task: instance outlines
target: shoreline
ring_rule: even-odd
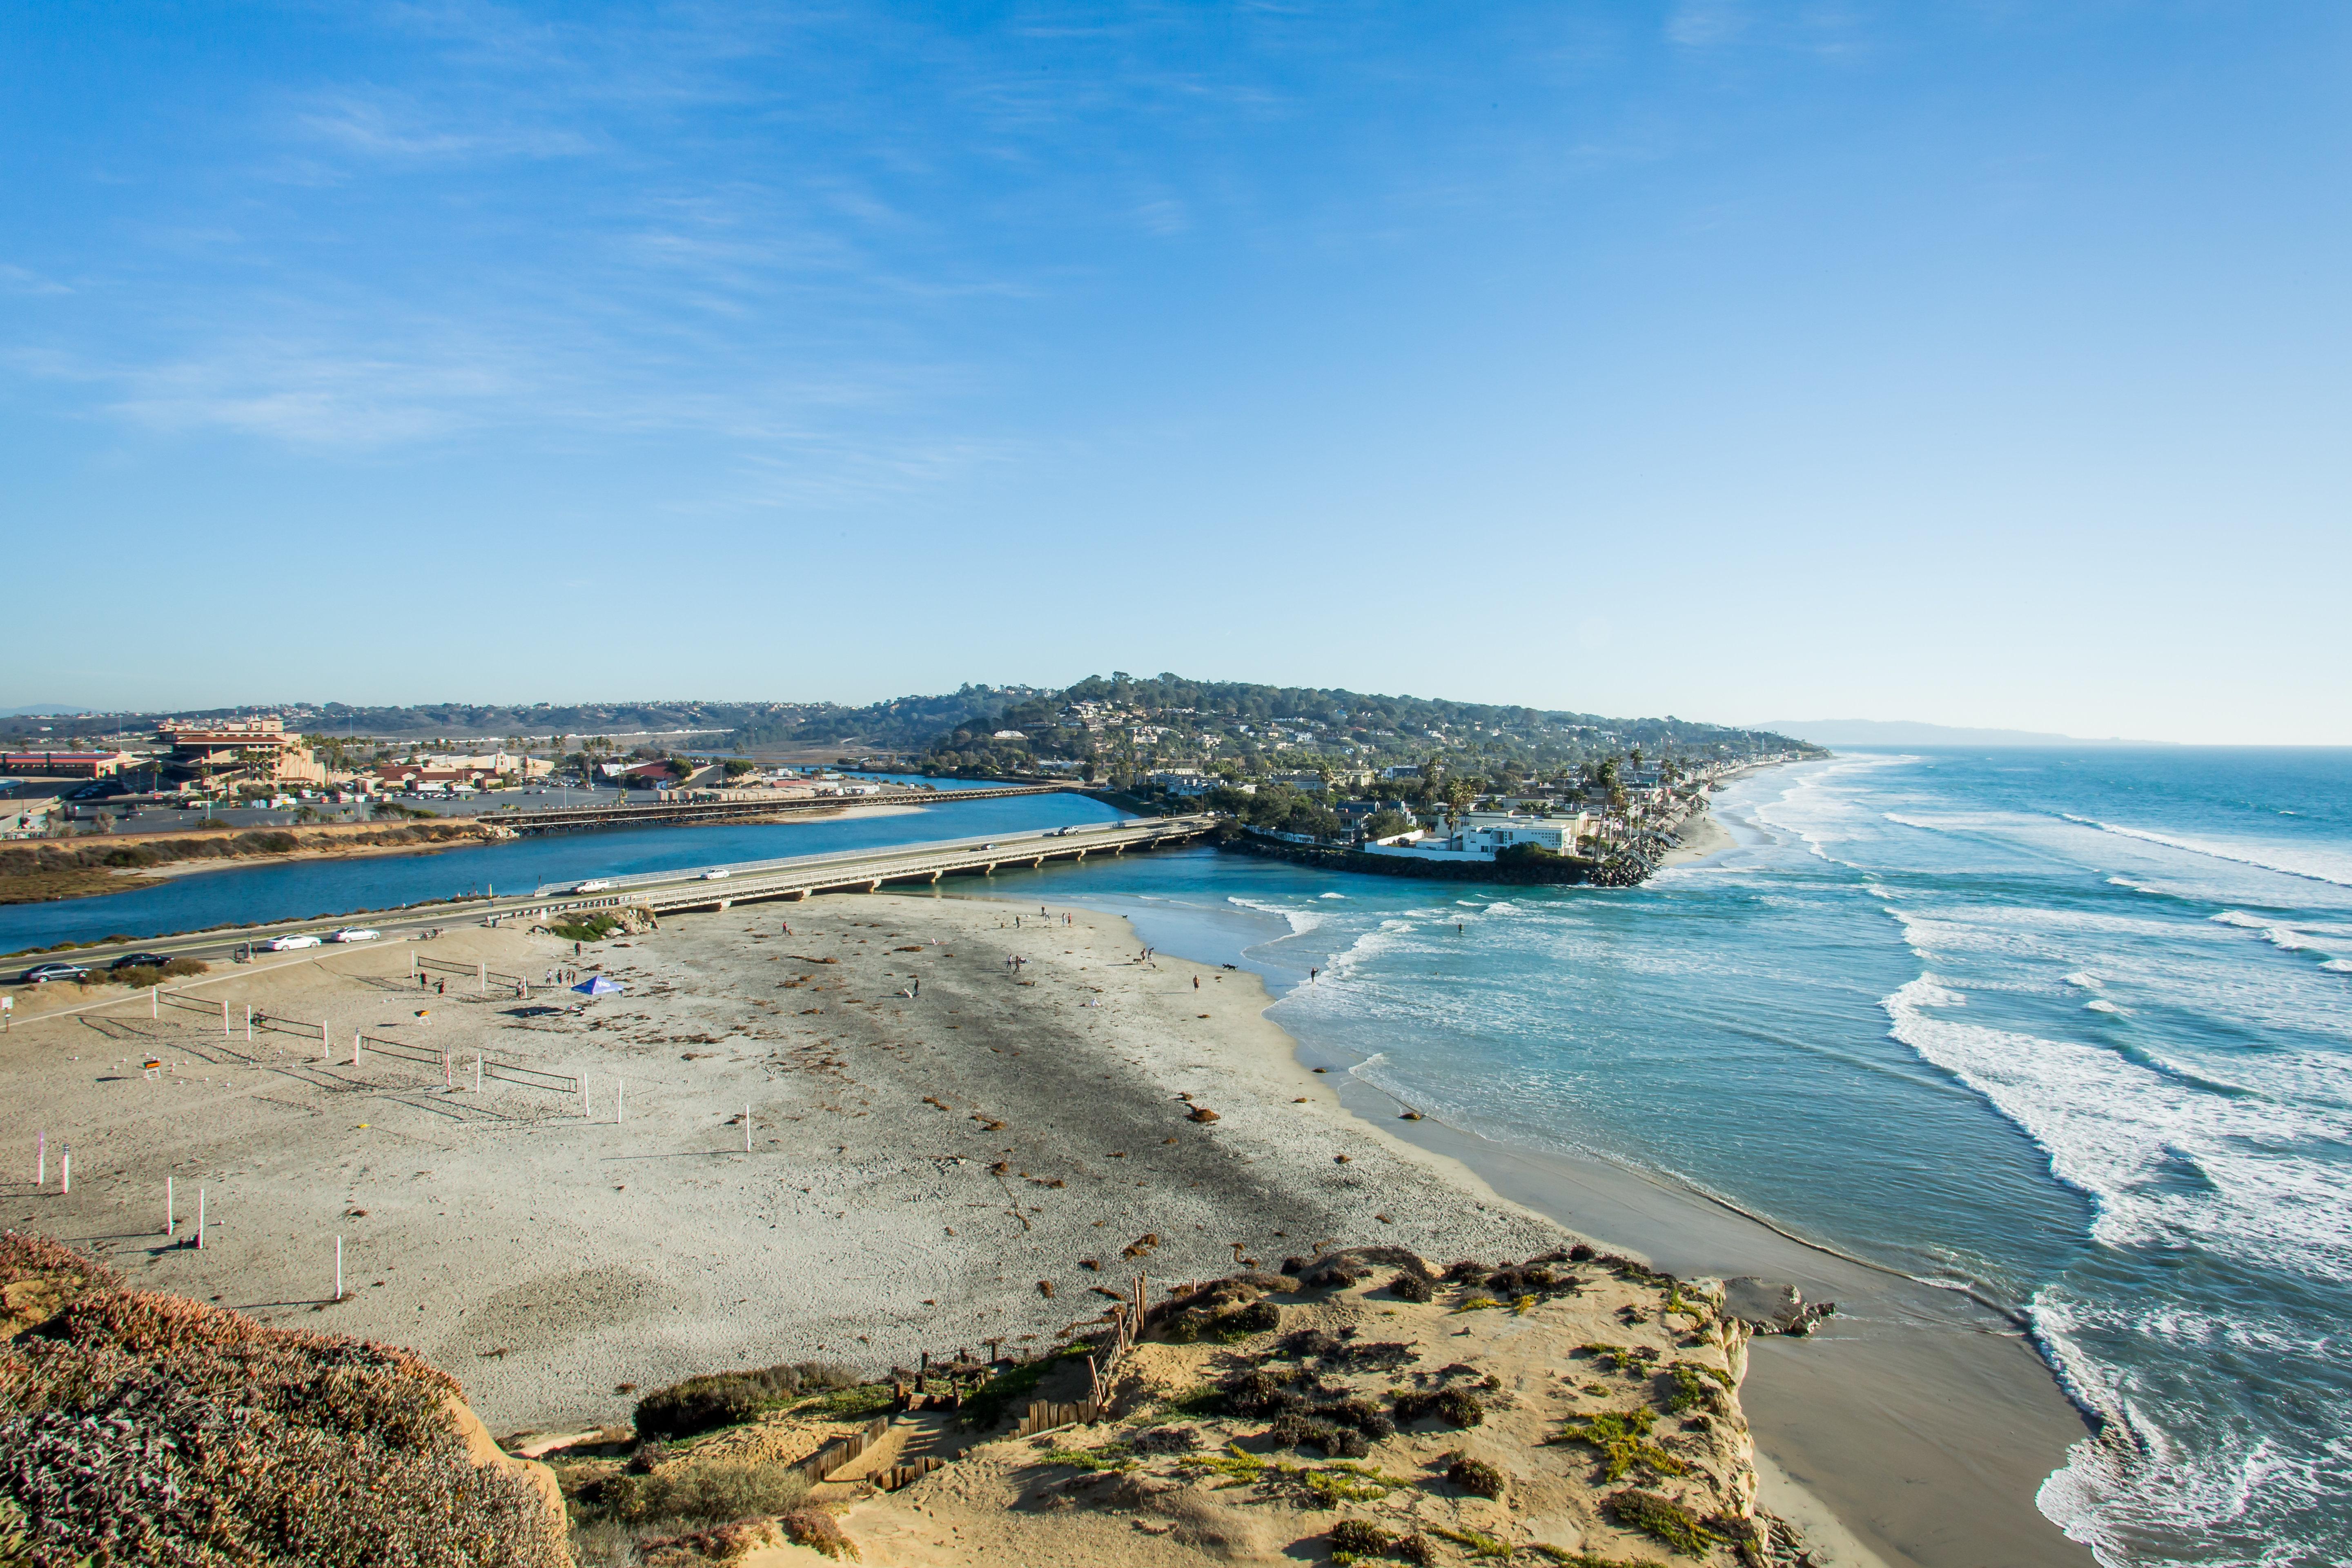
[[[2090,1429],[2026,1334],[2007,1314],[1790,1235],[1696,1190],[1608,1162],[1507,1145],[1429,1117],[1402,1120],[1410,1106],[1354,1075],[1353,1056],[1322,1051],[1270,1018],[1295,1062],[1334,1086],[1339,1103],[1371,1138],[1412,1154],[1428,1172],[1685,1279],[1758,1276],[1798,1285],[1806,1300],[1839,1302],[1839,1313],[1804,1340],[1769,1336],[1753,1340],[1740,1397],[1752,1427],[1766,1505],[1807,1532],[1825,1568],[1971,1568],[1994,1561],[2009,1568],[2092,1568],[2094,1558],[2038,1511],[2035,1493]],[[940,899],[1013,906],[1013,898],[941,891]],[[1729,832],[1716,823],[1714,852],[1737,846]]]
[[[1765,1273],[1859,1303],[1846,1279],[1762,1226],[1609,1167],[1578,1172],[1430,1121],[1396,1122],[1393,1103],[1264,1016],[1275,999],[1259,975],[1173,957],[1133,964],[1134,929],[1120,916],[1063,904],[1076,924],[1039,926],[1013,899],[949,892],[849,895],[677,918],[659,935],[603,945],[590,956],[634,986],[624,1001],[540,1018],[490,998],[434,997],[429,1023],[412,1022],[400,945],[222,979],[273,1013],[462,1051],[524,1052],[547,1070],[584,1072],[601,1116],[625,1083],[628,1124],[582,1123],[570,1101],[444,1092],[436,1075],[375,1055],[355,1070],[275,1036],[247,1048],[123,998],[122,1017],[60,1025],[82,1052],[164,1047],[167,1089],[37,1052],[32,1037],[0,1054],[0,1112],[81,1133],[83,1181],[70,1201],[11,1190],[65,1240],[103,1244],[134,1283],[202,1297],[209,1285],[257,1316],[406,1342],[463,1378],[493,1426],[596,1424],[625,1412],[620,1391],[733,1365],[826,1354],[869,1364],[951,1344],[1042,1336],[1087,1311],[1098,1262],[1127,1230],[1159,1236],[1154,1277],[1214,1278],[1251,1251],[1391,1240],[1435,1255],[1531,1256],[1569,1232],[1629,1247],[1676,1273]],[[1852,1310],[1811,1342],[1758,1341],[1743,1393],[1778,1513],[1839,1521],[1844,1542],[1815,1532],[1826,1563],[1958,1565],[1989,1515],[2025,1513],[2062,1551],[2001,1549],[2004,1563],[2087,1563],[2020,1497],[1978,1476],[1977,1509],[1957,1538],[1919,1542],[1920,1491],[1950,1500],[1950,1477],[1905,1474],[1905,1517],[1874,1517],[1896,1494],[1853,1491],[1876,1439],[1806,1426],[1904,1381],[1908,1347]],[[158,1246],[140,1220],[164,1173],[215,1180],[215,1251]],[[535,973],[571,948],[524,933],[466,929],[431,945],[431,955]],[[363,1288],[331,1309],[306,1296],[288,1264],[349,1233]],[[1951,1421],[1914,1389],[1876,1415],[1914,1438]],[[792,1321],[736,1315],[751,1300],[807,1301],[810,1278],[834,1285]],[[1221,1112],[1213,1129],[1181,1115],[1183,1095]],[[734,1145],[749,1100],[761,1152]],[[1874,1329],[1858,1352],[1837,1349],[1850,1323]],[[1046,1073],[1013,1063],[1046,1043]],[[921,974],[920,1000],[889,984]],[[1938,1451],[1966,1469],[1973,1447]]]
[[[1148,1271],[1156,1290],[1348,1245],[1395,1243],[1436,1258],[1525,1258],[1561,1244],[1561,1230],[1342,1111],[1330,1079],[1297,1063],[1258,977],[1169,958],[1141,963],[1127,922],[1065,905],[1047,924],[1013,904],[881,893],[667,918],[657,931],[600,944],[576,963],[623,981],[626,994],[597,1004],[537,987],[573,944],[513,929],[454,928],[434,942],[369,947],[220,978],[199,1004],[153,1012],[148,998],[19,1022],[0,1042],[0,1117],[47,1132],[51,1184],[0,1178],[30,1228],[95,1253],[134,1286],[220,1302],[266,1323],[329,1330],[409,1347],[457,1377],[492,1430],[575,1430],[628,1420],[635,1392],[730,1366],[828,1358],[874,1373],[990,1342],[1041,1349],[1100,1314],[1102,1284]],[[164,1180],[182,1194],[207,1202],[204,1251],[163,1236]],[[530,977],[532,1000],[473,989],[475,963]],[[477,1051],[556,1077],[540,1083],[459,1070]],[[415,986],[409,959],[439,959],[447,990]],[[223,1024],[250,1004],[262,1024],[253,1042]],[[54,1184],[62,1147],[75,1152],[71,1195]],[[330,1300],[339,1255],[349,1294]]]

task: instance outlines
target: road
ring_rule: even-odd
[[[936,881],[947,874],[975,874],[1097,854],[1113,855],[1198,837],[1218,825],[1213,816],[1128,819],[1116,823],[971,837],[613,878],[609,889],[580,893],[577,883],[557,883],[528,895],[455,900],[346,920],[307,920],[111,943],[13,960],[16,973],[39,962],[65,961],[100,971],[115,957],[135,952],[218,960],[233,958],[240,948],[285,934],[324,934],[351,922],[378,931],[385,941],[412,937],[436,928],[631,906],[667,911],[769,900],[803,898],[825,890],[870,889],[887,882]]]

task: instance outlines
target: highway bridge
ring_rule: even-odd
[[[1192,841],[1218,826],[1213,816],[1132,819],[1116,823],[876,848],[610,879],[605,888],[582,892],[575,882],[549,885],[528,895],[446,900],[339,919],[301,920],[100,944],[67,952],[19,955],[9,962],[6,979],[47,955],[100,969],[119,954],[134,952],[220,959],[278,935],[323,934],[345,925],[362,925],[393,940],[431,934],[434,928],[530,920],[628,906],[664,911],[720,908],[754,900],[801,900],[825,891],[871,891],[889,883],[932,883],[950,874],[985,876],[1000,868],[1031,868],[1056,859],[1076,861]]]
[[[754,900],[800,900],[826,891],[875,891],[887,883],[935,883],[950,874],[990,875],[1002,868],[1033,868],[1059,858],[1081,864],[1088,856],[1114,856],[1191,840],[1217,827],[1218,818],[1205,815],[1123,821],[977,838],[831,853],[727,866],[551,885],[495,912],[500,921],[524,915],[535,919],[626,906],[662,911],[722,908]]]
[[[521,834],[623,826],[772,819],[775,816],[883,805],[928,805],[1077,791],[1076,785],[1052,784],[962,789],[920,790],[882,786],[867,795],[679,800],[550,808],[484,814],[480,820]]]

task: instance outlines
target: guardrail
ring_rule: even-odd
[[[516,832],[538,832],[636,822],[712,820],[836,809],[862,805],[933,804],[984,799],[996,799],[1051,793],[1079,793],[1077,785],[1055,784],[962,790],[887,790],[861,795],[799,796],[776,801],[749,800],[672,802],[557,808],[485,815],[485,819]]]

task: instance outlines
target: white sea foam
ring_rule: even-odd
[[[2157,888],[2119,876],[2111,875],[2105,879],[2108,885],[2116,886],[2144,894],[2158,894],[2161,890]]]
[[[1328,891],[1318,895],[1318,899],[1327,900],[1344,900],[1346,895],[1339,893]]]
[[[2097,977],[2086,972],[2078,971],[2063,976],[2065,983],[2079,988],[2098,989],[2103,987],[2104,982]]]
[[[2043,1148],[2054,1176],[2094,1198],[2094,1237],[2109,1246],[2177,1246],[2185,1241],[2266,1268],[2340,1274],[2352,1268],[2352,1215],[2340,1201],[2339,1168],[2315,1153],[2352,1137],[2352,1122],[2340,1107],[2313,1108],[2210,1093],[2098,1047],[1969,1023],[1946,1016],[1966,998],[1932,973],[1911,982],[1883,1000],[1896,1038],[1980,1094]],[[2159,1178],[2184,1161],[2204,1177],[2194,1189]]]
[[[2336,958],[2324,962],[2319,967],[2325,970],[2340,973],[2352,973],[2352,959]]]
[[[2070,814],[2060,814],[2064,819],[2105,832],[2190,853],[2305,879],[2352,888],[2352,857],[2312,847],[2262,841],[2245,841],[2158,833]]]
[[[2119,1016],[2125,1016],[2125,1009],[2114,1003],[2104,998],[2097,998],[2085,1003],[2085,1010],[2093,1011]]]
[[[2213,1341],[2200,1324],[2163,1314],[2105,1309],[2044,1287],[2029,1309],[2035,1337],[2049,1351],[2070,1393],[2107,1419],[2105,1430],[2072,1447],[2065,1466],[2047,1478],[2036,1495],[2037,1507],[2072,1539],[2089,1547],[2103,1568],[2148,1561],[2140,1549],[2148,1541],[2200,1541],[2209,1548],[2195,1560],[2225,1568],[2282,1568],[2326,1560],[2329,1553],[2294,1533],[2296,1521],[2321,1518],[2339,1493],[2335,1476],[2342,1453],[2287,1451],[2265,1434],[2193,1407],[2174,1413],[2139,1388],[2129,1372],[2111,1372],[2084,1348],[2085,1340],[2134,1337],[2148,1340],[2161,1356],[2203,1356]]]
[[[2315,946],[2304,931],[2290,924],[2265,920],[2236,910],[2226,910],[2210,918],[2212,921],[2257,932],[2267,942],[2285,951],[2294,952],[2306,950]]]
[[[1323,922],[1323,918],[1318,912],[1234,895],[1226,900],[1230,904],[1281,918],[1290,926],[1291,934],[1297,935],[1318,929]]]

